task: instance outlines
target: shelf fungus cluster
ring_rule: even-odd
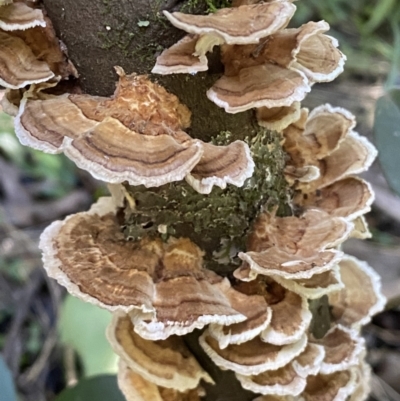
[[[152,72],[158,74],[195,73],[208,70],[207,55],[216,46],[221,46],[221,60],[225,68],[224,74],[207,92],[208,98],[228,113],[236,113],[257,107],[259,121],[264,122],[268,128],[275,130],[275,126],[269,126],[269,119],[275,121],[276,112],[266,110],[285,108],[292,110],[294,104],[304,99],[314,83],[331,81],[343,71],[345,57],[337,48],[337,40],[325,34],[329,29],[329,25],[324,21],[307,23],[296,29],[286,28],[296,9],[294,4],[287,0],[274,0],[261,3],[249,1],[243,1],[236,7],[222,9],[206,16],[184,14],[180,12],[171,13],[164,11],[165,15],[174,26],[187,32],[187,36],[160,55]],[[283,114],[292,113],[285,110]]]
[[[125,73],[121,67],[115,67],[119,77],[114,95],[106,98],[64,89],[59,82],[77,73],[60,48],[44,11],[21,2],[0,2],[0,84],[8,88],[2,102],[3,110],[15,116],[15,133],[23,144],[48,153],[62,153],[95,177],[108,183],[112,196],[100,198],[89,210],[52,223],[40,237],[45,271],[76,297],[109,310],[114,315],[106,335],[120,359],[118,382],[128,401],[209,401],[210,388],[220,385],[217,372],[225,372],[253,401],[364,401],[368,394],[369,368],[364,359],[366,351],[360,330],[384,305],[379,278],[369,265],[341,252],[341,244],[350,237],[366,238],[370,235],[364,217],[375,198],[370,185],[356,175],[368,169],[377,154],[372,144],[355,132],[355,118],[348,111],[325,104],[310,112],[299,104],[315,83],[333,80],[342,70],[345,58],[335,39],[325,34],[330,29],[326,21],[310,22],[298,28],[286,28],[297,7],[290,0],[236,0],[232,6],[204,16],[165,11],[166,18],[188,35],[158,56],[153,74],[195,74],[208,69],[207,54],[219,45],[224,73],[207,92],[208,98],[231,114],[255,108],[256,134],[237,141],[221,126],[221,135],[207,143],[197,138],[190,126],[192,113],[196,113],[148,76]]]
[[[7,89],[1,103],[4,110],[11,115],[17,113],[22,94],[31,84],[39,84],[51,81],[56,82],[61,79],[67,79],[71,76],[77,77],[77,71],[66,55],[63,50],[64,46],[56,37],[51,22],[41,9],[32,7],[33,2],[14,1],[2,1],[0,5],[0,85]]]

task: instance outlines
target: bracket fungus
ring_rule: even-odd
[[[362,337],[360,337],[358,331],[349,329],[339,325],[332,327],[321,340],[313,340],[312,343],[322,345],[325,351],[325,356],[320,366],[319,372],[322,374],[329,374],[340,371],[346,370],[358,364],[361,355],[365,349],[364,341]]]
[[[307,279],[316,274],[322,273],[330,269],[339,262],[342,253],[334,249],[326,249],[335,247],[347,239],[353,228],[352,224],[344,219],[330,216],[325,212],[317,209],[309,209],[299,218],[294,216],[286,217],[276,217],[268,213],[261,213],[254,224],[248,242],[248,251],[244,253],[239,253],[239,257],[246,262],[235,274],[238,279],[245,280],[252,279],[258,274],[273,276],[279,276],[285,279]]]
[[[78,73],[73,65],[68,59],[59,41],[56,36],[50,20],[44,15],[41,9],[31,7],[32,3],[17,1],[0,5],[0,84],[6,88],[13,89],[24,88],[32,84],[46,82],[56,77],[67,79],[71,76],[77,77]]]
[[[223,8],[214,13],[205,16],[186,14],[179,12],[170,13],[164,10],[164,14],[173,25],[189,33],[203,36],[214,36],[218,38],[221,43],[245,45],[243,44],[259,43],[260,39],[270,35],[280,29],[284,28],[289,22],[297,8],[292,3],[286,0],[276,0],[271,2],[228,8]]]
[[[7,31],[24,30],[38,26],[45,27],[46,25],[43,14],[41,10],[32,8],[22,2],[17,2],[4,6],[0,7],[0,29]]]
[[[237,345],[235,344],[230,345],[224,349],[220,349],[216,340],[206,330],[201,336],[199,340],[202,347],[206,353],[216,365],[224,369],[229,369],[235,372],[246,376],[259,374],[267,371],[279,369],[287,364],[303,352],[307,344],[307,336],[303,335],[300,340],[294,343],[280,346],[269,344],[264,342],[258,337],[245,343]]]
[[[50,153],[63,152],[80,167],[90,172],[94,177],[112,183],[120,183],[126,181],[132,185],[143,185],[147,187],[155,187],[186,178],[189,184],[201,193],[209,193],[214,185],[223,188],[228,184],[242,186],[245,180],[251,176],[254,170],[254,164],[247,144],[241,141],[236,141],[226,146],[217,146],[193,139],[181,129],[189,128],[191,114],[187,107],[180,103],[177,97],[169,93],[161,86],[150,81],[146,76],[126,75],[122,69],[117,66],[116,70],[120,77],[115,94],[110,98],[86,95],[67,94],[36,99],[28,91],[24,96],[15,120],[16,132],[21,142],[40,150]]]
[[[372,316],[383,310],[386,300],[381,291],[381,281],[379,275],[365,262],[361,261],[354,257],[346,255],[339,264],[341,279],[345,287],[340,290],[329,295],[329,301],[332,306],[332,314],[335,320],[339,323],[346,326],[356,328],[366,324],[371,320]]]
[[[146,239],[134,243],[126,241],[116,218],[110,199],[104,198],[89,211],[69,216],[65,220],[52,223],[41,236],[40,247],[43,252],[44,267],[50,277],[54,278],[75,296],[113,311],[131,312],[131,316],[136,332],[145,338],[153,340],[165,339],[173,334],[182,335],[211,323],[231,324],[243,321],[247,318],[232,307],[230,299],[243,296],[232,289],[228,281],[202,266],[202,251],[188,239],[170,239],[166,244],[157,239]]]
[[[2,67],[0,71],[0,84],[7,88],[14,89],[18,89],[34,83],[38,83],[47,81],[54,77],[54,73],[50,69],[46,62],[37,60],[29,46],[27,46],[23,40],[8,33],[0,31],[0,60]]]
[[[66,85],[63,80],[79,75],[61,48],[47,15],[29,3],[0,0],[0,84],[8,89],[1,103],[8,113],[15,116],[15,131],[21,143],[48,153],[63,153],[94,177],[108,182],[112,198],[101,198],[86,212],[81,212],[49,225],[40,238],[45,270],[72,294],[115,313],[106,335],[120,359],[118,381],[127,401],[200,401],[212,380],[217,369],[229,370],[237,385],[254,393],[254,401],[363,401],[368,393],[369,369],[364,360],[365,345],[359,330],[385,305],[379,278],[369,266],[339,250],[348,237],[366,238],[369,234],[365,216],[375,198],[370,184],[355,176],[369,168],[377,153],[372,144],[355,132],[355,116],[341,108],[323,105],[310,112],[299,104],[316,82],[330,82],[342,71],[346,57],[339,51],[337,40],[325,34],[330,26],[324,21],[306,23],[298,28],[287,28],[296,8],[292,0],[234,0],[232,5],[205,16],[164,11],[165,18],[188,35],[160,54],[152,71],[156,74],[192,74],[208,71],[208,53],[218,46],[210,61],[219,56],[225,70],[204,95],[229,114],[256,108],[252,116],[255,129],[236,135],[223,126],[209,144],[202,141],[191,123],[192,110],[147,75],[126,74],[120,66],[115,68],[119,77],[113,97],[94,96]],[[315,305],[322,305],[326,316],[321,316]]]
[[[307,381],[306,380],[307,376],[317,374],[325,354],[324,348],[320,345],[308,344],[304,351],[290,363],[279,369],[271,371],[267,371],[257,375],[248,376],[236,374],[243,387],[251,391],[265,395],[280,396],[297,396],[305,389]]]
[[[119,362],[118,377],[118,384],[127,401],[200,401],[201,388],[184,392],[180,392],[174,389],[165,388],[158,386],[151,382],[145,379],[140,375],[132,371],[122,360]]]
[[[159,341],[150,341],[144,339],[134,332],[132,323],[128,315],[122,316],[115,314],[107,330],[107,337],[114,350],[131,370],[139,374],[145,379],[159,386],[170,388],[183,392],[198,387],[200,380],[204,380],[212,383],[212,379],[200,366],[197,361],[187,348],[184,343],[181,337],[172,336],[165,340]]]
[[[331,81],[343,71],[345,57],[337,48],[337,40],[324,34],[330,27],[325,21],[308,23],[297,29],[285,29],[293,15],[296,8],[289,0],[275,0],[256,4],[245,4],[237,3],[231,8],[225,8],[207,16],[185,14],[180,12],[163,12],[173,25],[191,34],[170,48],[165,50],[158,58],[152,72],[160,74],[185,73],[195,73],[207,69],[206,53],[212,51],[214,46],[222,46],[222,61],[225,67],[225,74],[207,92],[208,98],[229,113],[237,113],[253,108],[286,108],[290,110],[293,104],[303,100],[313,83]],[[272,113],[272,121],[268,123],[268,111],[259,112],[259,121],[265,121],[264,125],[270,128],[280,130],[287,126],[287,120],[293,116],[293,112],[282,111],[283,124],[278,119],[282,115]]]

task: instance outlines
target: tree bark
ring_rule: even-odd
[[[80,83],[84,91],[93,95],[109,96],[113,93],[117,76],[112,67],[118,65],[123,67],[126,73],[150,74],[150,78],[164,86],[168,91],[175,94],[192,111],[192,124],[188,132],[191,136],[206,141],[225,131],[230,131],[232,140],[242,139],[246,136],[252,137],[260,130],[252,110],[236,114],[229,114],[208,100],[205,93],[220,76],[223,71],[219,56],[218,49],[209,56],[209,71],[193,75],[184,74],[169,76],[157,76],[150,73],[157,56],[164,49],[177,42],[185,33],[173,27],[162,14],[163,9],[171,12],[181,10],[194,13],[207,13],[207,0],[201,0],[43,0],[44,7],[54,25],[57,35],[67,47],[69,56],[80,74]],[[202,350],[197,341],[199,334],[198,330],[184,339],[201,364],[211,375],[216,382],[215,386],[203,384],[207,391],[204,401],[249,401],[256,398],[255,394],[243,390],[232,372],[222,371],[216,367]],[[215,3],[222,0],[211,0]]]
[[[181,10],[204,14],[207,10],[206,0],[86,0],[82,3],[75,0],[43,0],[45,8],[54,25],[57,35],[67,47],[69,56],[75,65],[80,75],[80,83],[84,91],[93,95],[109,96],[113,93],[117,76],[113,67],[119,65],[128,73],[149,74],[155,63],[156,58],[164,49],[169,47],[183,37],[186,33],[173,27],[161,12],[166,10],[171,12]],[[205,93],[218,78],[223,71],[223,67],[219,60],[218,49],[209,58],[209,71],[194,75],[184,74],[163,76],[151,74],[151,79],[161,84],[170,92],[175,94],[192,112],[192,125],[188,133],[197,138],[208,140],[222,131],[230,131],[237,140],[255,132],[257,125],[252,111],[229,115],[206,98]],[[145,22],[146,26],[140,26],[140,22]]]

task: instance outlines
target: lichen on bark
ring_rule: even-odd
[[[245,251],[247,235],[256,216],[263,209],[270,210],[276,207],[281,216],[290,212],[289,201],[289,189],[283,173],[285,156],[280,144],[280,135],[260,127],[255,136],[246,136],[244,139],[250,147],[255,165],[254,175],[240,188],[230,185],[225,189],[214,188],[209,195],[201,195],[184,182],[176,182],[157,188],[147,189],[143,187],[126,187],[135,202],[134,210],[128,204],[125,213],[124,231],[128,239],[136,240],[144,236],[162,236],[165,240],[169,237],[188,237],[205,251],[204,261],[206,266],[220,274],[226,275],[232,272],[240,262],[236,255],[240,251]],[[216,145],[226,145],[232,142],[232,134],[228,131],[223,131],[211,141]]]

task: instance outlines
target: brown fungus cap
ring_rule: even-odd
[[[298,167],[309,165],[317,165],[317,161],[323,159],[334,151],[339,148],[340,144],[355,126],[355,117],[345,109],[332,107],[328,104],[315,108],[309,115],[307,109],[302,110],[300,119],[288,127],[283,133],[285,141],[283,146],[285,150],[291,157],[291,163]]]
[[[331,217],[325,212],[315,209],[306,211],[302,217],[291,217],[279,218],[266,213],[261,214],[255,222],[248,241],[248,247],[249,251],[245,253],[241,252],[239,256],[244,262],[242,266],[233,273],[236,278],[243,281],[251,281],[259,274],[278,278],[283,281],[298,280],[307,281],[315,275],[319,275],[331,270],[341,260],[343,253],[335,249],[325,249],[337,246],[348,238],[353,228],[353,224],[342,218]]]
[[[300,102],[295,102],[291,105],[286,107],[276,107],[272,108],[262,107],[257,109],[256,112],[258,124],[270,130],[281,132],[285,129],[290,125],[298,120],[301,116]]]
[[[278,217],[273,214],[266,212],[260,214],[253,227],[248,243],[249,250],[256,252],[274,246],[294,255],[300,255],[306,257],[312,256],[316,250],[321,250],[334,247],[343,242],[347,237],[352,227],[342,218],[338,218],[330,216],[324,211],[317,209],[309,209],[299,216]]]
[[[248,390],[265,395],[290,396],[297,396],[303,391],[306,385],[306,377],[311,374],[317,374],[324,357],[324,347],[313,344],[308,344],[304,351],[289,364],[276,370],[264,372],[258,375],[247,376],[236,374],[243,387]]]
[[[337,40],[324,34],[330,28],[328,23],[324,21],[317,22],[309,22],[296,29],[287,29],[278,32],[269,39],[264,48],[260,53],[260,56],[270,61],[286,67],[297,69],[305,73],[311,82],[324,82],[331,81],[337,77],[343,70],[344,63],[346,58],[337,48],[338,44]]]
[[[200,392],[198,389],[191,390],[184,392],[180,392],[174,389],[160,387],[153,383],[145,379],[140,375],[133,371],[121,360],[119,364],[118,377],[118,384],[127,401],[201,401],[199,396]]]
[[[356,387],[349,399],[349,401],[364,401],[368,398],[370,391],[371,369],[370,365],[366,363],[363,358],[360,363],[357,368],[358,368],[356,373],[357,377],[356,382]]]
[[[280,249],[276,247],[272,247],[260,252],[253,252],[239,253],[239,257],[245,262],[242,266],[234,272],[235,277],[244,281],[251,280],[259,274],[276,277],[277,276],[287,280],[304,279],[308,279],[318,274],[328,271],[340,261],[342,256],[342,252],[334,249],[320,251],[316,251],[316,254],[309,257],[302,257]]]
[[[335,265],[328,271],[318,274],[313,275],[310,279],[285,279],[279,276],[273,276],[273,279],[285,288],[308,299],[317,299],[322,297],[322,296],[330,294],[343,289],[344,285],[341,279],[339,266]]]
[[[169,48],[163,51],[160,56],[157,57],[156,63],[151,72],[154,74],[159,74],[163,75],[179,73],[185,73],[194,74],[198,72],[205,71],[208,69],[208,61],[206,56],[204,55],[195,56],[196,48],[196,44],[200,36],[196,35],[187,35],[178,42]]]
[[[217,81],[207,93],[208,98],[229,113],[236,113],[255,107],[259,108],[263,107],[270,108],[290,107],[294,102],[303,100],[307,92],[311,91],[311,85],[316,81],[331,81],[342,71],[345,58],[341,52],[336,49],[337,44],[336,40],[320,33],[329,29],[329,25],[322,21],[318,23],[311,22],[298,29],[282,30],[267,38],[258,45],[224,45],[222,49],[222,61],[225,67],[225,75]]]
[[[329,25],[324,21],[318,22],[310,22],[296,29],[287,29],[281,30],[261,41],[259,45],[235,46],[224,46],[223,51],[223,62],[226,67],[225,73],[229,76],[236,75],[241,69],[257,65],[262,65],[268,63],[278,65],[284,68],[296,70],[305,73],[310,84],[317,82],[331,81],[339,75],[343,70],[344,62],[346,58],[337,48],[338,44],[336,39],[323,34],[329,29]]]
[[[235,372],[246,376],[259,374],[266,371],[279,369],[290,362],[304,350],[307,344],[307,336],[305,335],[297,342],[289,345],[279,346],[265,343],[258,337],[245,343],[237,345],[230,345],[224,349],[220,349],[216,340],[206,330],[201,336],[199,340],[201,346],[214,363],[222,369],[229,369]]]
[[[286,396],[286,395],[297,396],[303,391],[306,386],[306,379],[298,375],[291,364],[285,366],[276,370],[269,371],[253,376],[248,376],[236,374],[236,376],[244,389],[257,393],[265,395],[269,395]]]
[[[204,194],[210,193],[214,185],[224,189],[228,183],[238,187],[242,187],[246,179],[252,176],[255,166],[248,145],[241,141],[235,141],[226,146],[217,146],[205,143],[203,145],[204,152],[202,157],[198,163],[186,177],[186,181],[198,192]]]
[[[357,217],[352,221],[354,228],[350,234],[350,238],[365,239],[367,239],[372,238],[372,234],[369,229],[367,221],[364,215],[362,215]]]
[[[0,106],[5,113],[13,117],[15,117],[18,113],[19,105],[23,95],[23,90],[21,89],[13,89],[7,88],[4,93],[3,97],[0,100]]]
[[[44,82],[54,77],[54,73],[50,69],[46,62],[37,60],[30,47],[21,39],[6,32],[0,31],[0,85],[12,89],[18,89],[34,83]]]
[[[286,290],[277,283],[271,283],[268,290],[280,295],[274,303],[270,305],[272,312],[272,318],[270,324],[260,335],[261,340],[267,343],[278,345],[290,344],[300,340],[309,327],[312,317],[312,315],[309,309],[307,299],[292,292]]]
[[[294,202],[302,206],[322,209],[333,216],[344,217],[352,220],[370,211],[370,207],[374,200],[374,193],[370,184],[361,178],[355,177],[349,177],[338,181],[326,187],[307,194],[302,193],[298,193],[294,200]]]
[[[328,156],[318,162],[318,166],[321,173],[320,177],[316,180],[306,184],[301,184],[300,187],[306,192],[311,192],[330,185],[337,181],[352,175],[361,173],[365,171],[371,166],[377,155],[377,150],[367,139],[354,132],[350,132],[340,144],[339,148],[334,151]]]
[[[202,267],[202,251],[188,239],[170,239],[167,244],[158,239],[146,238],[136,242],[127,241],[122,233],[114,211],[115,207],[108,198],[101,198],[89,211],[69,216],[65,220],[52,223],[41,236],[40,247],[43,252],[44,267],[50,277],[54,278],[72,294],[88,302],[96,304],[112,311],[139,311],[132,317],[136,330],[142,337],[154,340],[164,339],[173,334],[182,335],[211,323],[230,324],[242,321],[247,318],[232,308],[229,300],[231,288],[227,280]]]
[[[313,340],[312,342],[323,346],[325,350],[325,356],[320,368],[320,374],[329,374],[340,371],[343,371],[355,366],[358,365],[361,354],[365,349],[364,340],[357,330],[352,330],[340,325],[336,325],[329,330],[321,340]]]
[[[62,151],[80,167],[90,172],[94,177],[112,183],[127,181],[132,185],[159,186],[171,182],[181,180],[192,173],[187,179],[199,192],[209,193],[214,185],[224,187],[229,183],[240,186],[253,174],[254,164],[247,144],[238,141],[227,146],[213,146],[194,139],[181,130],[190,126],[190,112],[187,107],[180,103],[177,97],[169,93],[162,87],[150,81],[146,76],[127,75],[118,66],[117,71],[120,77],[115,94],[110,98],[82,95],[67,94],[60,96],[49,96],[44,99],[34,99],[29,93],[24,96],[15,123],[16,132],[21,142],[35,148],[51,153],[58,153]]]
[[[247,319],[240,323],[236,323],[229,326],[226,326],[218,324],[211,324],[208,328],[209,334],[217,340],[220,348],[222,349],[226,348],[229,344],[241,344],[251,340],[257,336],[270,325],[272,317],[272,309],[268,305],[268,303],[264,297],[254,292],[244,292],[242,296],[238,296],[232,297],[231,304],[233,308],[244,315]],[[242,293],[239,288],[236,287],[238,293]]]
[[[9,32],[10,34],[23,40],[33,53],[38,60],[46,62],[53,73],[57,76],[67,80],[71,77],[77,78],[79,75],[76,69],[65,53],[65,47],[57,37],[54,28],[50,19],[45,16],[44,19],[46,24],[45,27],[39,26],[24,30],[20,30]]]
[[[187,348],[181,338],[176,336],[172,336],[165,340],[157,341],[150,341],[142,338],[134,332],[132,323],[128,315],[119,316],[115,314],[111,323],[107,330],[107,337],[114,350],[129,367],[130,369],[139,374],[145,379],[159,386],[175,389],[182,392],[196,388],[201,380],[212,382],[211,378],[200,366],[194,357]]]
[[[341,278],[344,284],[344,288],[329,295],[329,302],[332,307],[332,314],[336,322],[349,327],[357,327],[367,324],[375,314],[383,310],[386,300],[382,293],[380,276],[365,262],[359,260],[352,256],[346,255],[340,263],[340,270]]]
[[[288,183],[292,186],[297,182],[310,182],[316,180],[320,175],[320,171],[318,167],[310,165],[305,166],[301,167],[297,167],[290,165],[285,165],[284,171],[285,177]]]
[[[296,7],[287,0],[277,0],[270,2],[251,5],[246,5],[230,8],[224,8],[206,16],[186,14],[179,12],[170,13],[164,10],[164,14],[173,25],[189,33],[200,35],[210,35],[222,38],[225,43],[230,44],[241,44],[258,43],[260,39],[269,35],[286,26],[295,12]]]
[[[43,14],[41,10],[32,8],[22,2],[15,2],[0,8],[0,29],[5,31],[24,30],[38,26],[45,27],[46,23]]]
[[[311,89],[306,76],[301,72],[272,64],[263,64],[240,69],[237,75],[231,76],[223,75],[207,92],[207,97],[220,107],[224,108],[227,113],[236,113],[245,111],[252,108],[268,107],[268,108],[288,106],[297,101],[301,101]]]
[[[328,375],[320,374],[313,376],[308,376],[307,381],[307,385],[301,396],[300,401],[346,401],[350,395],[354,392],[357,384],[357,372],[356,368],[351,368],[353,369],[337,372]]]

